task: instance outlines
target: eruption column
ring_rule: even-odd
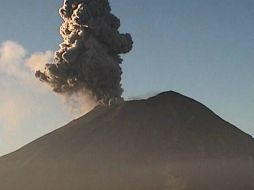
[[[63,39],[59,50],[55,52],[54,60],[52,63],[46,64],[44,71],[36,71],[35,76],[40,79],[40,80],[49,84],[55,92],[67,95],[71,95],[81,91],[92,96],[97,101],[105,105],[111,104],[115,100],[120,99],[123,91],[121,87],[121,77],[122,71],[120,65],[122,61],[120,54],[129,52],[132,48],[133,41],[130,34],[121,34],[118,30],[120,26],[120,20],[111,13],[111,9],[108,0],[65,0],[64,5],[60,8],[59,12],[64,21],[60,29],[60,33]]]

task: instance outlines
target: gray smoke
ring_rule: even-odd
[[[63,42],[59,45],[60,49],[55,54],[53,63],[46,64],[44,71],[37,71],[35,76],[44,82],[46,82],[52,87],[55,92],[68,95],[73,94],[81,90],[90,94],[99,102],[106,105],[120,98],[123,91],[121,87],[121,77],[122,71],[120,65],[122,61],[120,54],[129,52],[132,48],[132,39],[130,34],[121,34],[118,30],[120,26],[120,20],[111,13],[111,9],[108,0],[65,0],[63,7],[60,8],[59,12],[64,21],[60,29],[60,33],[63,38]]]

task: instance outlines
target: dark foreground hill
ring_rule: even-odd
[[[223,120],[203,105],[191,99],[174,92],[166,92],[145,100],[130,101],[109,107],[97,107],[86,115],[38,139],[15,152],[0,158],[0,190],[7,190],[185,190],[254,190],[254,142],[251,136],[244,133],[229,123]]]

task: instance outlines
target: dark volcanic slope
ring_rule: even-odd
[[[0,158],[0,190],[160,190],[206,189],[254,190],[254,145],[252,137],[244,133],[232,125],[226,122],[200,103],[174,92],[165,92],[147,100],[129,101],[116,106],[108,107],[98,107],[86,115],[49,134],[42,137],[13,153]]]

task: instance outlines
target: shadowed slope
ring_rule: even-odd
[[[203,105],[191,99],[174,92],[166,92],[145,100],[130,101],[110,107],[96,107],[93,111],[46,135],[27,145],[15,152],[0,158],[0,189],[9,190],[70,190],[82,190],[86,189],[93,190],[133,190],[196,189],[242,189],[249,190],[254,189],[254,145],[252,137],[244,133],[219,117]]]

